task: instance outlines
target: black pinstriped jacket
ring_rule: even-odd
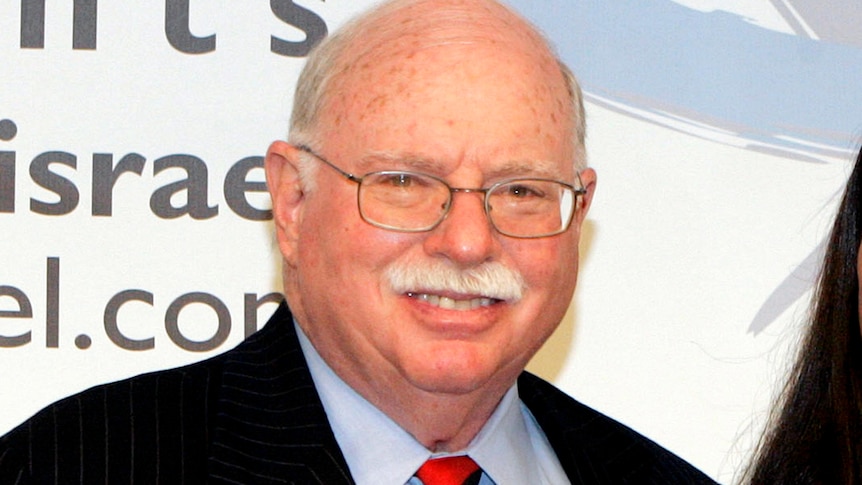
[[[347,464],[333,435],[298,342],[289,309],[283,304],[265,327],[232,350],[205,361],[177,369],[161,371],[94,388],[51,405],[0,439],[0,484],[134,484],[197,485],[205,483],[234,484],[353,484]],[[677,457],[632,430],[583,405],[533,375],[525,372],[519,379],[520,396],[539,422],[573,484],[708,484],[715,483]]]

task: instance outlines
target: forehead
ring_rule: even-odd
[[[527,160],[571,160],[574,149],[573,106],[562,74],[554,58],[543,44],[537,44],[532,37],[505,24],[499,25],[481,25],[472,31],[450,26],[428,32],[410,32],[357,49],[334,82],[320,119],[326,145],[336,143],[349,152],[398,151],[421,154],[428,150],[438,153],[450,151],[450,157],[498,157],[510,164]]]

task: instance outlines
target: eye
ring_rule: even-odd
[[[500,194],[508,197],[517,199],[536,198],[540,198],[544,197],[544,192],[538,185],[522,182],[514,182],[501,187]]]
[[[410,188],[417,184],[417,177],[407,173],[390,173],[380,183],[397,188]]]

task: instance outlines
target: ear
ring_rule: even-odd
[[[587,168],[582,170],[579,175],[581,183],[586,190],[586,193],[579,197],[578,206],[576,209],[576,223],[579,228],[584,220],[590,206],[595,191],[596,183],[596,174],[594,170],[590,168]]]
[[[299,174],[299,163],[300,151],[293,146],[283,141],[275,141],[270,146],[267,152],[264,164],[267,186],[270,193],[277,240],[281,253],[288,264],[295,267],[298,248],[299,225],[301,221],[302,207],[305,198]]]

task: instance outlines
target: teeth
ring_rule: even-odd
[[[459,300],[447,297],[429,294],[408,293],[408,296],[421,300],[431,305],[446,309],[460,311],[464,311],[492,305],[495,300],[488,298],[478,298]]]

